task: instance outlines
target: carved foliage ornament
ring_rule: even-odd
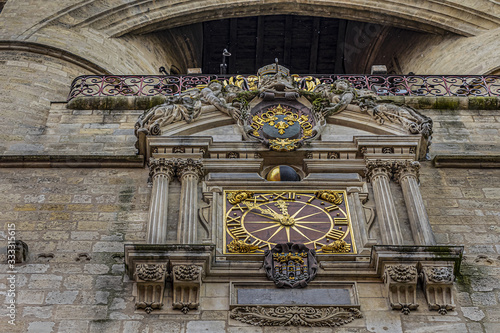
[[[236,307],[230,312],[230,317],[245,323],[257,326],[295,326],[318,327],[334,327],[347,324],[358,318],[363,318],[359,309],[353,308],[326,307],[322,308],[306,307],[301,307],[297,306],[289,307],[285,306],[273,308],[267,308],[259,306],[252,307],[249,306],[245,307]]]
[[[416,280],[417,276],[417,268],[413,265],[391,265],[386,268],[386,271],[391,279],[396,282],[403,283],[408,283]]]
[[[271,250],[267,250],[265,254],[264,267],[266,271],[268,278],[274,281],[277,287],[299,288],[304,287],[316,276],[318,268],[315,251],[308,248],[303,244],[285,243],[283,244],[278,244]]]
[[[149,170],[150,168],[149,177],[151,181],[155,176],[161,175],[165,175],[170,181],[174,175],[175,165],[176,163],[174,159],[156,158],[150,158],[149,163]]]
[[[394,179],[398,184],[403,177],[410,176],[415,177],[418,182],[419,176],[420,163],[418,161],[406,160],[369,160],[366,164],[365,173],[368,181],[371,181],[375,177],[380,174],[385,175],[390,178],[394,178]]]
[[[392,169],[393,163],[390,161],[374,160],[376,161],[369,161],[366,163],[365,174],[368,182],[369,182],[375,177],[378,175],[384,175],[390,178],[392,175]]]
[[[436,283],[452,283],[454,280],[453,267],[423,267],[423,271],[428,280],[428,281]]]
[[[173,272],[176,280],[183,281],[189,281],[196,280],[198,277],[200,273],[200,267],[199,267],[195,265],[178,265],[173,267]]]
[[[200,179],[203,175],[203,165],[201,161],[199,160],[195,160],[188,158],[189,159],[178,160],[177,165],[177,176],[181,179],[186,175],[191,174]]]
[[[144,281],[156,281],[162,279],[166,272],[166,264],[137,264],[135,273],[139,279],[143,280]]]
[[[412,161],[406,160],[404,161],[396,161],[394,164],[394,178],[396,182],[400,182],[403,177],[408,176],[412,176],[416,178],[418,181],[419,177],[420,163],[416,161]]]

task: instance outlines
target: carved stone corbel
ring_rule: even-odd
[[[137,289],[137,294],[135,307],[138,309],[144,309],[149,314],[156,309],[161,309],[163,305],[163,301],[165,286],[165,280],[167,276],[167,263],[161,264],[136,264],[134,275]]]
[[[411,310],[416,310],[418,307],[416,296],[416,289],[418,277],[416,264],[390,264],[385,266],[383,277],[391,308],[394,310],[399,310],[407,316]]]
[[[453,289],[454,284],[453,283],[455,277],[453,273],[453,265],[451,264],[447,266],[441,265],[423,264],[420,275],[423,282],[423,286],[427,302],[430,310],[435,310],[442,315],[446,314],[450,311],[455,309],[456,305],[454,304]]]
[[[191,310],[198,309],[200,300],[200,298],[202,267],[195,265],[173,265],[173,309],[181,310],[185,315]]]

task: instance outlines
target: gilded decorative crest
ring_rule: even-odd
[[[328,202],[333,203],[337,205],[341,204],[343,202],[343,198],[341,194],[337,191],[325,190],[320,190],[322,191],[317,191],[315,194],[318,199],[324,200]]]
[[[251,129],[250,135],[263,141],[268,142],[270,149],[277,151],[290,151],[299,147],[302,141],[312,138],[316,134],[313,130],[315,122],[314,118],[311,114],[307,114],[302,110],[298,110],[290,105],[286,105],[279,103],[278,105],[274,104],[264,108],[251,117],[249,125]]]
[[[244,241],[238,240],[233,240],[232,242],[227,245],[227,251],[231,253],[255,253],[258,248],[258,246],[250,244],[245,243]]]
[[[264,265],[268,278],[274,281],[278,287],[300,288],[307,286],[308,282],[312,280],[316,275],[318,268],[315,251],[308,248],[303,244],[284,243],[282,244],[277,244],[273,249],[266,251]]]
[[[330,244],[329,244],[322,246],[322,252],[325,253],[349,253],[351,249],[351,248],[350,244],[349,244],[343,240],[337,240]]]

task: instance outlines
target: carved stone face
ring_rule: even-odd
[[[338,90],[340,90],[344,91],[348,89],[349,87],[348,83],[346,81],[342,80],[339,80],[335,82],[335,85]]]
[[[208,85],[208,86],[212,91],[217,92],[222,90],[222,85],[219,83],[217,82],[213,82]]]

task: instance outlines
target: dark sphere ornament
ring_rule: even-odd
[[[272,169],[271,170],[266,176],[266,180],[271,181],[300,181],[300,177],[297,173],[292,167],[284,165],[280,165],[282,166],[277,166]]]

